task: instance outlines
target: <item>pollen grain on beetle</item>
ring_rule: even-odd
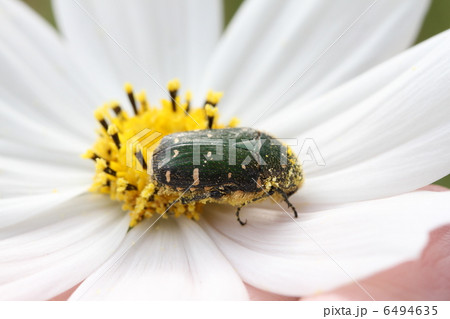
[[[186,92],[184,98],[179,95],[180,82],[175,79],[168,83],[169,99],[162,99],[160,108],[149,104],[144,90],[136,95],[131,84],[126,83],[125,88],[131,107],[132,113],[127,112],[119,102],[111,101],[98,108],[94,113],[95,117],[101,126],[97,129],[98,137],[92,148],[85,153],[82,157],[94,160],[96,165],[96,171],[90,191],[97,193],[108,194],[113,199],[123,203],[122,210],[131,212],[130,227],[134,226],[144,218],[148,218],[156,214],[162,215],[171,204],[171,211],[175,217],[183,215],[197,221],[203,205],[200,201],[187,203],[177,201],[176,193],[170,192],[163,188],[159,188],[152,175],[147,173],[147,169],[151,167],[151,151],[155,149],[163,137],[172,133],[203,129],[219,129],[225,127],[217,121],[219,116],[217,106],[223,93],[210,91],[207,96],[203,107],[195,108],[191,106],[192,95],[190,91]],[[238,124],[238,120],[234,118],[230,122],[227,127],[234,127]],[[170,171],[166,177],[170,180]]]

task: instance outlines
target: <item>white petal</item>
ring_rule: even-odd
[[[64,187],[77,186],[88,186],[91,184],[93,173],[93,169],[90,173],[83,170],[57,165],[45,164],[34,161],[30,161],[19,158],[9,158],[0,156],[0,164],[2,167],[1,177],[0,181],[8,180],[17,182],[17,185],[37,184],[45,188],[60,190],[59,186]],[[1,198],[5,197],[3,192]],[[19,194],[21,192],[17,190]]]
[[[122,245],[109,261],[102,266],[99,270],[82,283],[70,299],[143,299],[147,300],[166,299],[246,299],[247,295],[244,285],[233,269],[211,240],[195,222],[182,218],[165,220],[161,219],[141,238],[140,237],[147,228],[152,225],[156,218],[141,223],[130,231]]]
[[[81,159],[78,155],[42,149],[13,143],[8,141],[0,140],[0,229],[23,221],[81,194],[87,191],[92,179],[93,164]]]
[[[294,98],[301,96],[306,101],[316,97],[408,47],[413,41],[430,2],[420,0],[414,1],[406,0],[396,1],[384,0],[376,1],[366,0],[320,1],[316,0],[266,1],[255,0],[245,2],[231,23],[208,67],[207,75],[202,83],[203,89],[211,88],[224,91],[225,95],[220,107],[225,116],[237,115],[244,120],[244,124],[251,125],[261,113],[274,103],[263,116],[268,117]],[[295,81],[295,85],[279,98]]]
[[[132,1],[61,1],[55,0],[54,5],[59,28],[67,39],[72,49],[81,60],[82,65],[92,71],[92,75],[99,85],[103,85],[102,90],[116,97],[124,82],[131,81],[137,89],[146,89],[151,100],[158,103],[160,98],[168,95],[165,91],[167,81],[178,76],[186,87],[195,89],[206,63],[222,29],[222,17],[221,2],[217,0],[207,0],[183,1],[179,0],[159,1],[136,0]]]
[[[308,112],[296,111],[285,118],[282,127],[278,133],[292,134],[296,127],[301,133],[297,136],[301,144],[307,138],[313,139],[326,165],[317,165],[315,160],[304,162],[305,184],[301,191],[293,196],[298,200],[309,202],[332,203],[372,199],[395,195],[416,189],[429,184],[450,173],[448,162],[450,155],[450,93],[448,86],[450,75],[450,32],[446,32],[429,43],[375,69],[341,87],[303,109],[311,112],[325,108],[318,114],[324,114],[328,111],[330,115],[324,115],[327,120],[317,125],[319,117],[312,116],[312,128],[302,133],[302,117],[308,117]],[[392,72],[393,67],[398,73],[395,77]],[[351,106],[344,107],[339,112],[339,107],[347,104]],[[282,119],[277,117],[271,120],[274,122]],[[300,158],[309,155],[301,152]],[[424,47],[429,49],[428,53],[423,52]]]
[[[71,145],[65,150],[50,143],[45,142],[41,144],[37,138],[35,143],[27,144],[0,138],[0,157],[6,157],[11,158],[14,160],[30,160],[35,163],[51,166],[57,169],[65,168],[82,170],[90,172],[92,175],[92,162],[81,157],[87,148],[79,149]],[[24,172],[33,174],[34,172],[27,171],[26,168],[22,167]],[[8,170],[8,167],[3,167],[3,170]],[[56,134],[52,134],[48,136],[53,136]]]
[[[71,193],[70,197],[75,196],[81,192],[87,190],[92,181],[93,171],[93,162],[80,158],[79,154],[68,153],[52,150],[47,150],[29,145],[24,145],[0,139],[0,200],[3,205],[3,199],[10,199],[18,197],[16,201],[20,206],[27,205],[27,201],[24,201],[24,196],[37,195],[46,195],[50,200],[60,198],[62,194]]]
[[[86,187],[74,187],[66,189],[63,191],[58,191],[43,193],[36,195],[20,196],[16,195],[10,198],[0,199],[0,230],[39,215],[47,210],[67,201],[77,196],[86,192]]]
[[[61,293],[74,286],[85,278],[110,256],[120,243],[125,235],[128,225],[128,218],[118,205],[101,196],[86,195],[75,199],[50,211],[46,215],[3,230],[1,234],[3,238],[0,242],[0,258],[2,262],[0,266],[0,299],[39,300],[48,299]]]
[[[18,1],[6,0],[0,0],[0,67],[2,71],[0,78],[0,113],[2,118],[6,117],[7,125],[7,133],[13,133],[17,135],[23,135],[22,126],[15,126],[9,123],[12,119],[14,124],[25,124],[31,120],[36,123],[34,133],[46,131],[71,133],[71,138],[78,141],[91,138],[92,134],[93,122],[91,111],[96,100],[87,80],[81,76],[81,72],[77,69],[69,57],[65,48],[54,29],[24,4]],[[34,137],[44,139],[46,135],[42,134]],[[28,117],[28,120],[19,120],[19,116]]]
[[[230,210],[226,209],[205,215],[204,225],[210,235],[241,276],[245,282],[261,289],[284,295],[301,296],[331,289],[346,283],[361,279],[377,272],[418,256],[427,241],[428,233],[433,229],[450,222],[450,192],[434,193],[421,191],[382,200],[364,202],[341,208],[315,213],[300,213],[299,218],[294,221],[283,212],[249,207],[242,211],[242,218],[249,220],[245,227],[241,227]]]
[[[58,126],[58,120],[54,120],[45,119],[45,115],[50,113],[42,110],[40,117],[28,112],[26,102],[22,102],[12,97],[6,98],[5,93],[0,93],[0,114],[2,117],[2,130],[0,136],[14,143],[46,149],[51,152],[58,151],[63,151],[81,154],[88,148],[86,147],[90,145],[87,140],[83,140],[76,136],[70,133],[64,128]],[[94,133],[94,125],[88,131]],[[95,138],[93,134],[91,141]]]
[[[330,119],[356,106],[372,95],[383,89],[390,83],[394,81],[404,73],[407,72],[420,61],[428,56],[430,52],[434,51],[449,35],[448,31],[437,35],[411,48],[380,64],[359,76],[351,80],[337,88],[308,103],[303,103],[301,97],[288,105],[284,109],[280,110],[269,119],[258,121],[256,126],[271,132],[277,136],[288,137],[294,137],[304,133],[324,123]]]

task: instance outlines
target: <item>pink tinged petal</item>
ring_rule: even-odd
[[[419,189],[419,191],[422,190],[429,191],[440,192],[449,191],[449,189],[443,186],[437,185],[432,184]]]
[[[381,272],[361,281],[361,284],[368,289],[376,300],[450,300],[450,275],[448,271],[450,267],[450,257],[448,253],[450,248],[450,226],[444,226],[432,232],[428,243],[419,259],[404,263],[391,269]],[[310,296],[302,300],[368,300],[367,295],[365,295],[357,285],[350,284],[328,292],[314,296]]]
[[[295,222],[283,212],[249,207],[242,211],[242,218],[248,220],[246,227],[241,227],[230,210],[218,207],[214,212],[206,214],[202,224],[221,250],[241,276],[245,282],[260,289],[283,295],[302,296],[329,290],[352,281],[352,279],[360,280],[373,274],[417,257],[428,240],[428,233],[433,229],[450,222],[450,192],[434,193],[421,191],[381,200],[363,202],[340,208],[313,213],[301,213]]]
[[[132,82],[137,89],[146,89],[151,102],[159,102],[160,97],[166,97],[165,89],[167,81],[178,76],[184,87],[195,89],[203,72],[206,63],[219,37],[222,27],[222,4],[220,0],[203,0],[185,1],[181,0],[159,1],[138,0],[128,1],[66,1],[55,0],[54,5],[58,26],[66,38],[71,49],[80,60],[81,65],[92,71],[92,75],[102,92],[107,92],[110,96],[117,96],[126,80]]]
[[[244,285],[235,271],[220,252],[215,245],[197,223],[183,217],[177,219],[159,220],[143,237],[139,239],[145,230],[154,222],[156,218],[142,222],[130,231],[125,240],[115,254],[96,272],[81,284],[72,296],[71,300],[86,299],[141,299],[145,300],[166,299],[247,299],[247,293]]]
[[[270,104],[277,101],[263,116],[267,118],[279,111],[281,107],[299,96],[305,101],[315,98],[408,47],[414,40],[430,1],[391,1],[387,0],[319,1],[315,0],[265,1],[256,0],[245,2],[227,29],[208,67],[202,89],[212,88],[226,92],[220,108],[225,116],[238,115],[244,120],[244,124],[251,125]],[[304,72],[305,74],[281,98],[277,100]]]
[[[67,301],[69,298],[78,287],[80,285],[77,285],[67,290],[56,296],[51,298],[50,301]]]
[[[78,197],[43,214],[33,219],[2,230],[0,244],[0,258],[2,262],[0,266],[0,299],[31,300],[42,300],[49,299],[69,289],[84,279],[107,259],[118,246],[124,237],[128,226],[128,218],[117,205],[101,196],[86,195]]]
[[[246,283],[247,292],[248,290],[250,300],[255,301],[291,301],[298,300],[298,298],[296,297],[291,297],[279,295],[270,292],[264,291],[254,287],[247,284]]]
[[[448,162],[450,155],[450,92],[447,88],[450,74],[450,60],[448,53],[450,46],[450,32],[446,32],[420,46],[368,72],[309,105],[289,113],[280,112],[285,119],[283,127],[277,130],[281,137],[291,136],[296,129],[299,142],[298,150],[307,137],[312,139],[320,152],[308,159],[309,154],[299,152],[300,158],[306,157],[304,162],[305,178],[304,187],[294,195],[295,200],[312,203],[333,203],[357,201],[391,196],[413,190],[429,184],[450,173]],[[329,114],[326,121],[321,122],[315,117],[310,115],[313,110],[318,110],[322,114]],[[317,165],[316,159],[324,158],[325,165]],[[304,122],[309,119],[314,123],[312,127]],[[273,118],[272,122],[277,122],[278,118]],[[303,131],[305,125],[309,130]],[[391,69],[397,70],[395,75]]]
[[[94,122],[91,112],[95,104],[95,95],[91,89],[88,78],[83,77],[70,58],[65,47],[55,30],[27,6],[19,1],[0,0],[0,67],[2,71],[0,78],[0,113],[5,122],[6,129],[5,134],[9,137],[24,135],[22,131],[38,134],[29,137],[28,143],[32,143],[33,138],[43,140],[48,136],[47,132],[53,132],[55,136],[61,133],[70,137],[66,142],[74,140],[76,144],[88,141],[93,135],[92,130]],[[28,120],[20,119],[27,116]]]

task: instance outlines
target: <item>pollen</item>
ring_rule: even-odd
[[[129,101],[128,106],[121,105],[118,101],[112,100],[96,109],[93,115],[99,124],[98,137],[93,146],[81,156],[95,162],[95,173],[90,191],[95,193],[106,194],[113,200],[121,202],[123,210],[129,213],[131,218],[129,227],[133,227],[144,219],[157,215],[178,217],[183,215],[194,220],[199,220],[204,203],[196,202],[184,204],[172,193],[168,194],[163,188],[159,188],[157,183],[151,176],[151,154],[165,135],[185,131],[207,129],[220,129],[226,126],[219,123],[219,111],[217,106],[223,94],[220,92],[208,91],[203,107],[191,108],[192,93],[188,90],[184,94],[184,99],[178,94],[182,86],[177,78],[168,83],[168,99],[162,99],[160,106],[150,105],[144,90],[136,94],[133,87],[129,82],[124,85],[124,89]],[[238,125],[238,120],[233,118],[226,127],[234,127]],[[171,179],[169,173],[166,179]]]

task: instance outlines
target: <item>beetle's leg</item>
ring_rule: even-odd
[[[246,219],[244,223],[242,220],[241,220],[239,215],[241,207],[238,207],[236,213],[235,212],[237,219],[237,221],[242,225],[240,226],[244,226],[247,222],[247,221]]]
[[[277,190],[278,193],[282,195],[285,202],[287,203],[288,207],[292,209],[294,213],[294,217],[297,218],[298,216],[298,214],[295,208],[290,202],[288,199],[288,197],[286,193],[281,190]]]

